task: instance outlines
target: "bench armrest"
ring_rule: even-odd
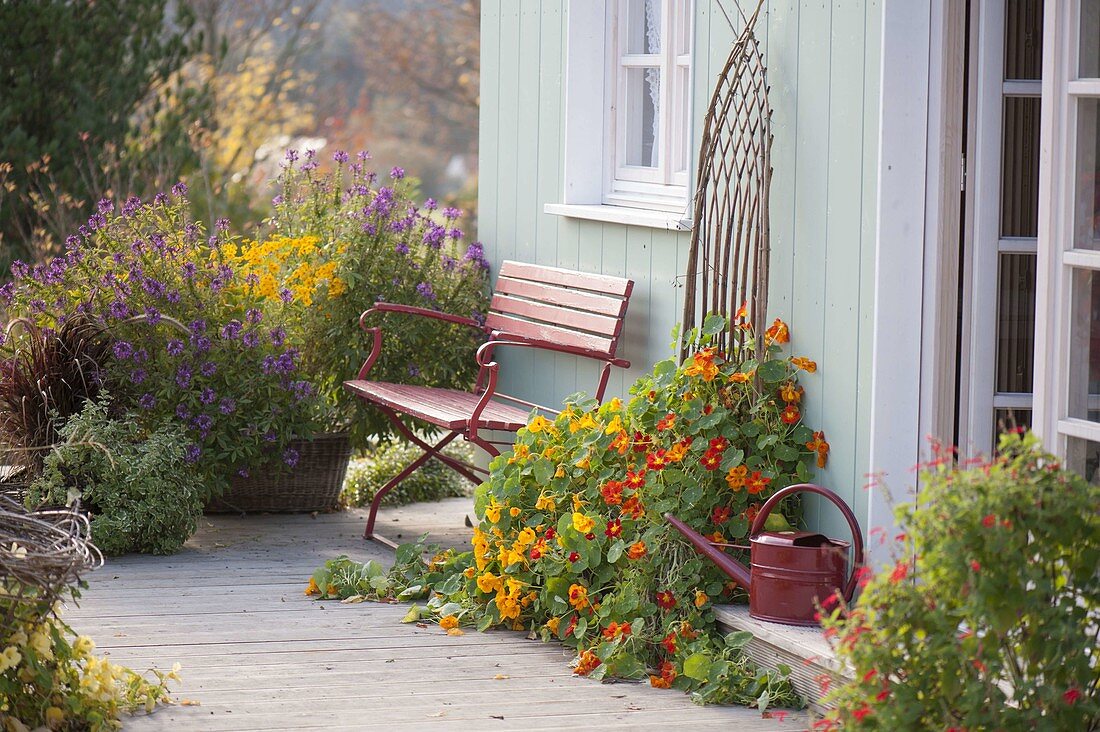
[[[599,381],[595,393],[596,400],[601,402],[609,379],[611,366],[628,368],[631,362],[620,358],[610,358],[605,354],[577,347],[536,340],[509,340],[489,340],[477,349],[476,359],[480,369],[478,383],[486,385],[480,403],[475,409],[471,425],[476,437],[476,422],[482,411],[495,393],[499,364],[492,359],[495,347],[500,346],[528,348],[534,348],[573,355],[583,356],[604,362]]]
[[[468,326],[485,332],[484,326],[474,319],[420,307],[386,302],[376,302],[373,307],[363,312],[360,317],[359,324],[362,329],[369,330],[365,320],[370,314],[375,312],[390,313],[388,312],[421,316],[456,324]]]
[[[380,355],[382,346],[382,331],[381,326],[367,326],[367,319],[373,313],[396,313],[421,316],[455,324],[469,326],[484,333],[488,333],[482,324],[473,319],[420,307],[382,302],[376,302],[373,307],[363,312],[359,319],[359,328],[372,335],[372,345],[370,353],[358,372],[357,379],[364,380]]]

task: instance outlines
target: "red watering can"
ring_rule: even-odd
[[[850,602],[858,579],[854,570],[849,574],[847,556],[850,543],[810,532],[762,532],[766,519],[777,503],[796,492],[815,493],[829,499],[841,511],[848,523],[854,542],[853,561],[860,565],[863,557],[863,542],[858,523],[851,509],[831,491],[816,485],[800,484],[781,489],[767,500],[755,518],[749,532],[751,548],[751,569],[734,560],[720,548],[673,516],[666,513],[665,518],[691,542],[697,551],[714,561],[721,570],[749,592],[751,618],[792,625],[817,626],[815,602],[820,603],[842,588],[842,596]]]

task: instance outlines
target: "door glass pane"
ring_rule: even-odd
[[[1005,0],[1005,71],[1004,78],[1008,80],[1037,80],[1041,78],[1042,56],[1042,0]]]
[[[1100,0],[1081,0],[1079,68],[1079,76],[1085,78],[1100,78]]]
[[[1100,249],[1100,157],[1097,152],[1100,148],[1100,99],[1087,98],[1077,101],[1078,116],[1076,154],[1076,185],[1074,247],[1093,250]]]
[[[1009,432],[1019,429],[1030,429],[1032,424],[1032,411],[1029,409],[995,409],[994,438],[995,444],[1000,435]]]
[[[996,392],[1030,393],[1032,388],[1034,348],[1036,267],[1036,256],[1031,254],[1007,254],[1000,254],[998,301]]]
[[[1069,361],[1069,393],[1068,416],[1100,422],[1100,275],[1092,270],[1075,270],[1071,288],[1070,356]]]
[[[625,32],[626,36],[625,51],[629,54],[653,54],[660,53],[662,29],[661,30],[662,0],[626,0]]]
[[[1001,236],[1006,237],[1037,237],[1040,112],[1040,99],[1036,97],[1019,97],[1007,96],[1004,101],[1001,215]]]
[[[625,137],[624,163],[630,166],[657,167],[659,155],[659,143],[660,69],[655,67],[625,69],[626,80]]]
[[[1070,437],[1067,441],[1066,467],[1082,475],[1089,481],[1095,484],[1100,484],[1100,443],[1093,441]]]
[[[691,45],[691,40],[692,20],[690,10],[689,0],[675,0],[676,4],[673,19],[674,24],[676,25],[675,32],[677,40],[675,51],[677,55],[684,55],[690,53]]]

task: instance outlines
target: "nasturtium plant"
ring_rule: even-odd
[[[740,651],[747,639],[736,634],[723,638],[716,623],[713,603],[731,600],[742,591],[669,526],[663,514],[674,514],[718,543],[742,542],[762,502],[780,488],[810,479],[815,464],[823,465],[829,449],[823,435],[802,424],[799,371],[817,369],[811,360],[784,356],[781,349],[789,340],[788,327],[779,320],[758,340],[745,324],[743,345],[734,345],[727,358],[720,353],[713,339],[726,327],[723,318],[712,317],[687,337],[695,352],[683,365],[666,359],[633,385],[629,402],[614,399],[602,405],[578,394],[554,420],[537,415],[519,432],[513,448],[492,461],[490,479],[477,490],[473,552],[450,557],[424,580],[437,592],[427,605],[483,630],[495,626],[532,631],[546,640],[557,639],[577,650],[576,673],[593,677],[648,678],[652,686],[692,691],[698,701],[796,705],[798,698],[782,676],[756,670]],[[785,505],[789,519],[797,519],[797,506]]]
[[[831,692],[838,709],[814,727],[825,730],[1095,730],[1100,728],[1100,666],[1097,642],[1100,589],[1100,486],[1062,468],[1058,458],[1043,452],[1035,435],[1008,434],[1002,439],[997,457],[957,464],[951,451],[943,448],[923,469],[917,502],[899,507],[898,558],[893,566],[868,579],[855,607],[827,602],[830,612],[823,622],[840,658],[854,669],[854,681]]]

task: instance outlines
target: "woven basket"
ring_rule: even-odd
[[[292,441],[287,448],[299,451],[299,461],[293,469],[256,470],[247,478],[235,476],[226,492],[219,498],[212,499],[205,509],[210,513],[273,512],[285,513],[323,511],[337,507],[351,453],[347,432],[316,435],[313,439]]]

